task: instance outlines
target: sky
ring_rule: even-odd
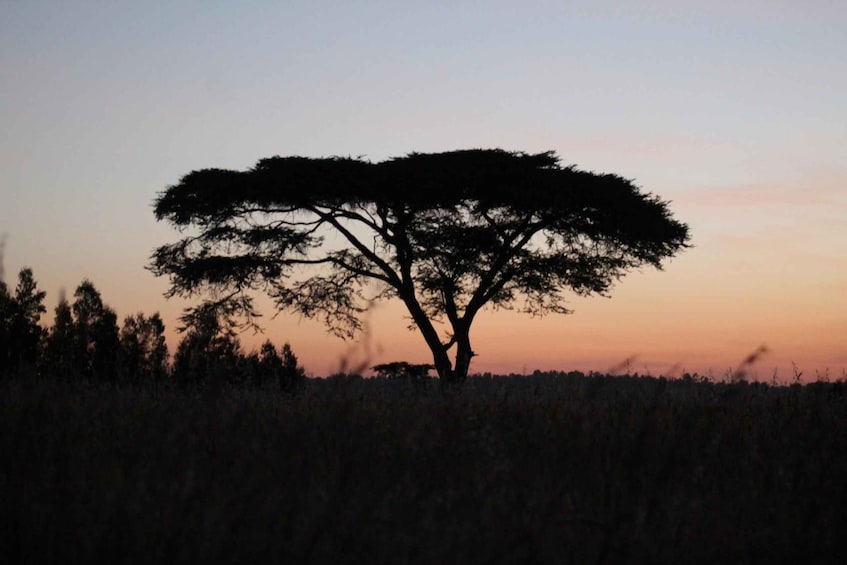
[[[521,373],[537,370],[627,371],[672,376],[691,371],[721,379],[763,345],[767,350],[752,367],[754,377],[762,381],[847,377],[847,40],[847,3],[840,0],[783,1],[521,2],[161,2],[0,0],[0,234],[5,234],[5,280],[13,286],[18,270],[28,265],[49,298],[43,324],[50,325],[57,298],[88,277],[120,316],[161,311],[174,351],[180,310],[191,303],[163,297],[169,283],[144,269],[154,248],[180,237],[168,224],[156,222],[151,208],[156,195],[192,170],[210,167],[245,169],[272,155],[359,156],[376,161],[409,153],[494,147],[529,152],[555,150],[566,165],[620,175],[668,201],[676,218],[690,225],[693,247],[664,263],[664,269],[632,272],[617,284],[609,297],[572,298],[573,315],[535,318],[506,311],[484,312],[473,326],[474,372]],[[263,301],[265,334],[240,336],[248,350],[266,339],[290,344],[309,374],[320,375],[396,360],[431,362],[422,337],[410,331],[400,303],[384,303],[369,313],[363,338],[347,343],[329,335],[319,323],[279,312]]]

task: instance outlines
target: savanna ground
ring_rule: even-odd
[[[788,386],[647,378],[564,375],[520,378],[470,378],[463,389],[444,397],[434,385],[424,390],[407,382],[382,380],[309,380],[296,396],[256,389],[143,387],[15,382],[0,384],[0,542],[6,563],[664,563],[708,563],[843,562],[847,555],[847,385],[841,382]]]

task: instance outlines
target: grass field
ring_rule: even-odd
[[[462,390],[443,397],[435,386],[423,391],[405,382],[382,380],[312,380],[293,398],[268,389],[201,389],[190,391],[154,388],[8,383],[0,385],[0,543],[7,563],[513,563],[710,563],[843,562],[847,555],[847,387],[841,382],[778,387],[756,384],[573,375],[556,377],[470,379]]]

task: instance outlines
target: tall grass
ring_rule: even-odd
[[[0,388],[0,541],[11,564],[104,560],[117,563],[331,562],[336,563],[668,563],[837,562],[843,556],[847,511],[847,387],[841,382],[788,387],[594,376],[470,379],[462,390],[445,397],[434,386],[424,390],[390,380],[312,381],[294,398],[271,390],[230,389],[181,391],[159,388],[5,383]]]

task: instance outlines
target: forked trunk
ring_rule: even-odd
[[[474,355],[470,345],[469,334],[470,318],[454,326],[454,342],[457,346],[455,366],[451,363],[446,349],[431,322],[415,298],[413,289],[408,287],[401,289],[400,295],[422,334],[433,355],[433,361],[443,389],[450,386],[459,385],[465,380],[468,374],[471,359]]]
[[[467,378],[472,357],[475,356],[471,348],[468,333],[466,331],[459,334],[455,335],[455,341],[457,348],[455,360],[455,364],[451,363],[442,346],[438,352],[433,351],[436,369],[440,379],[442,390],[452,387],[460,386]]]
[[[446,352],[439,342],[438,347],[433,350],[434,365],[442,384],[452,381],[453,370],[452,365]]]

